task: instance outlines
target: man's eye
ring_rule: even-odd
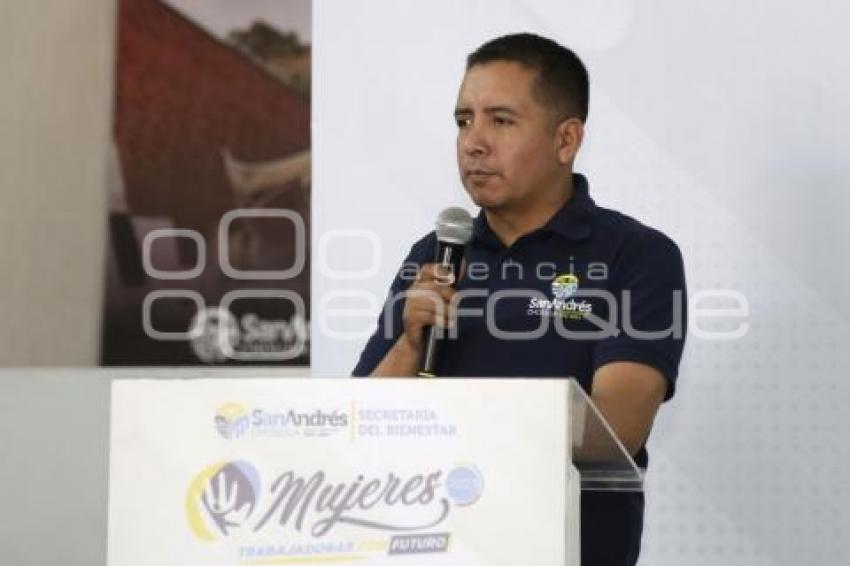
[[[467,118],[456,118],[456,123],[459,128],[463,128],[468,126],[470,124],[470,120]]]
[[[494,117],[494,123],[497,125],[501,126],[513,124],[513,120],[506,118],[496,116],[498,117]]]

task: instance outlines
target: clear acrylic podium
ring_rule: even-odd
[[[579,473],[582,491],[627,491],[638,492],[643,490],[643,472],[635,463],[613,431],[576,380],[570,378],[568,387],[569,407],[569,433],[572,462]]]
[[[643,491],[643,472],[636,465],[611,428],[575,379],[569,379],[566,386],[567,456],[568,463],[565,480],[567,486],[566,499],[565,536],[566,541],[564,562],[565,566],[579,566],[581,562],[581,493],[589,491]]]

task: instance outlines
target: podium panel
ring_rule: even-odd
[[[581,424],[588,433],[593,426],[567,418],[575,399],[566,380],[267,379],[115,380],[112,389],[108,562],[109,566],[274,564],[331,563],[336,564],[497,566],[578,564],[579,477],[570,461],[571,431]]]

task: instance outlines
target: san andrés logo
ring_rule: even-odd
[[[529,302],[528,314],[544,316],[551,315],[557,315],[567,319],[583,319],[587,315],[592,313],[592,304],[585,300],[577,300],[571,297],[579,290],[579,278],[571,272],[557,276],[552,282],[551,287],[553,299],[551,300],[532,297]]]
[[[264,320],[254,313],[247,313],[238,318],[228,309],[220,307],[208,307],[198,311],[191,322],[190,328],[197,329],[197,334],[190,339],[190,346],[196,357],[203,363],[219,363],[231,359],[276,361],[289,360],[309,353],[309,323],[301,314],[296,314],[288,320]]]
[[[242,437],[249,433],[262,436],[287,436],[302,433],[312,436],[328,436],[349,426],[350,418],[347,412],[338,410],[328,411],[320,409],[305,411],[297,411],[293,409],[271,412],[258,407],[250,411],[240,403],[228,402],[219,407],[214,417],[215,428],[221,437],[230,440]]]
[[[214,418],[214,423],[217,431],[224,439],[231,439],[243,436],[248,430],[250,426],[250,421],[245,407],[238,403],[227,403],[218,408]]]

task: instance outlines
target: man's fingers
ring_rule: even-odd
[[[421,282],[430,282],[432,281],[439,285],[444,287],[453,285],[455,281],[455,274],[449,269],[439,264],[433,263],[429,263],[422,266],[418,279]]]
[[[444,326],[452,326],[456,319],[456,309],[449,305],[445,305],[439,308],[432,304],[426,304],[419,307],[413,306],[406,312],[405,319],[408,324],[414,324],[418,326],[431,326],[435,325]]]
[[[444,281],[449,271],[436,264],[426,264],[423,268],[418,281],[411,286],[406,292],[404,314],[404,323],[406,331],[414,340],[420,340],[422,327],[431,326],[446,328],[454,325],[456,318],[456,305],[452,304],[456,290]],[[444,278],[441,283],[439,276]]]
[[[435,300],[439,298],[442,302],[449,302],[457,292],[450,286],[437,283],[432,281],[427,282],[420,282],[411,287],[407,292],[408,298],[415,297],[422,297],[428,299]]]
[[[407,317],[407,322],[412,325],[417,327],[430,326],[435,324],[437,320],[437,314],[435,310],[431,309],[411,309]]]

